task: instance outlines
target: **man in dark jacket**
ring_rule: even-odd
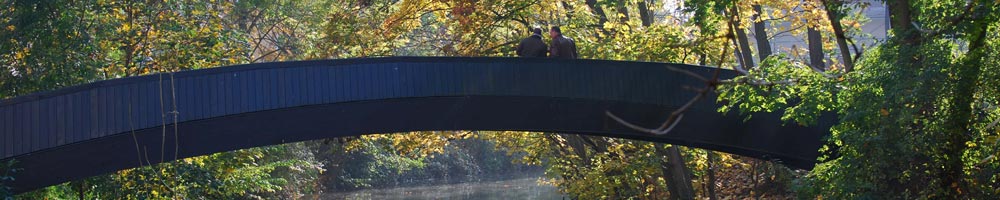
[[[552,40],[549,52],[549,56],[553,58],[560,58],[573,59],[578,58],[577,49],[574,41],[573,40],[562,35],[561,30],[558,26],[554,26],[550,29],[549,34]]]
[[[541,31],[543,31],[539,28],[533,28],[532,30],[533,34],[530,36],[522,40],[517,47],[516,50],[517,55],[523,57],[546,57],[548,45],[542,40]]]

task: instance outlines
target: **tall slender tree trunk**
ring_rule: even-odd
[[[910,2],[907,0],[891,0],[887,2],[890,18],[890,26],[894,31],[902,40],[905,44],[914,45],[920,42],[920,36],[913,27],[912,22],[912,14]]]
[[[607,35],[609,34],[609,30],[603,28],[604,24],[608,22],[608,17],[604,10],[601,6],[597,4],[597,0],[586,0],[585,3],[591,11],[593,15],[597,16],[600,33]],[[600,34],[595,32],[593,36],[599,40],[602,38]],[[569,4],[565,2],[561,3],[568,6]],[[568,16],[571,14],[567,13],[566,15]]]
[[[620,1],[618,2],[617,3],[617,9],[618,11],[621,15],[619,19],[622,23],[629,21],[630,18],[628,10],[626,6],[626,2]]]
[[[758,173],[758,166],[760,161],[755,159],[749,159],[751,168],[749,175],[749,179],[750,179],[752,183],[751,185],[750,192],[754,199],[759,199],[760,195],[757,191],[759,181],[757,177]]]
[[[810,62],[810,66],[820,71],[825,71],[826,69],[824,59],[823,47],[822,42],[822,37],[819,31],[812,27],[808,27],[807,30],[807,37],[809,56]]]
[[[705,66],[707,63],[707,56],[704,54],[702,53],[697,56],[699,56],[698,60],[698,64],[702,66]]]
[[[608,20],[608,19],[603,9],[600,5],[597,5],[597,0],[586,0],[585,3],[591,10],[593,14],[597,16],[599,21],[599,25],[601,25],[605,24]]]
[[[686,166],[677,146],[671,145],[670,147],[666,147],[662,144],[657,144],[655,149],[658,155],[664,156],[668,157],[666,163],[661,163],[661,167],[664,173],[667,177],[668,184],[667,182],[668,189],[671,195],[672,199],[683,199],[685,200],[694,198],[694,191],[691,182],[691,174]]]
[[[953,105],[949,106],[949,119],[946,124],[949,130],[947,132],[947,141],[943,148],[947,155],[944,163],[942,187],[954,197],[962,198],[969,192],[962,192],[963,188],[968,188],[965,179],[964,166],[962,158],[967,148],[967,142],[971,140],[971,135],[970,131],[973,125],[971,117],[975,115],[972,109],[975,98],[975,91],[980,84],[979,75],[981,72],[981,66],[983,55],[987,53],[980,47],[984,46],[988,24],[984,23],[987,20],[979,20],[977,27],[971,33],[974,37],[970,42],[968,51],[963,60],[962,64],[956,69],[957,79],[958,82],[953,97]]]
[[[831,23],[841,56],[841,61],[844,65],[845,72],[853,71],[854,66],[853,59],[851,55],[850,50],[848,46],[845,34],[842,26],[840,14],[843,8],[843,3],[835,0],[825,0],[825,6],[828,19]]]
[[[572,152],[568,148],[573,148],[563,144],[559,141],[565,141],[565,138],[559,139],[557,138],[563,137],[559,134],[545,134],[545,139],[549,141],[552,147],[558,151],[560,157],[567,158],[572,155],[576,155],[576,152]],[[569,168],[573,170],[571,175],[562,174],[561,177],[565,180],[571,181],[576,179],[577,177],[581,175],[579,168],[583,167],[576,167],[574,168]],[[584,166],[573,159],[566,159],[571,165],[578,166]]]
[[[772,54],[771,47],[766,30],[766,25],[764,21],[755,21],[760,19],[760,13],[762,13],[762,7],[759,5],[753,5],[754,13],[754,33],[757,45],[757,50],[759,58],[761,62],[765,59]]]
[[[638,8],[641,22],[642,22],[643,27],[647,27],[653,24],[653,15],[648,8],[648,6],[646,0],[640,0],[638,4]]]
[[[749,46],[748,37],[745,31],[736,23],[732,21],[734,30],[736,34],[736,39],[738,43],[739,49],[740,58],[744,69],[750,70],[755,66],[752,55],[752,51]]]
[[[79,181],[79,186],[78,199],[83,200],[85,199],[86,189],[86,179]]]
[[[585,145],[582,136],[580,135],[560,134],[565,140],[570,147],[577,156],[582,159],[584,165],[590,166],[591,162],[591,157],[587,153]],[[583,167],[585,166],[580,166]]]
[[[736,6],[731,7],[731,12],[727,13],[729,18],[729,23],[732,33],[735,33],[735,37],[734,39],[737,44],[737,55],[743,69],[748,70],[752,69],[754,67],[754,63],[752,57],[752,52],[749,46],[749,44],[745,30],[738,24],[739,16],[740,12]]]
[[[716,162],[715,164],[716,156],[713,150],[704,150],[707,152],[708,162],[707,160],[708,168],[708,173],[707,171],[708,179],[708,183],[707,181],[708,189],[708,195],[710,200],[717,200],[718,198],[715,190],[716,190],[715,186],[716,180],[715,174]]]

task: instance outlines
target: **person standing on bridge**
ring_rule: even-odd
[[[519,44],[516,49],[517,55],[521,57],[547,57],[547,51],[548,46],[542,39],[542,29],[536,27],[531,29],[533,34],[528,37],[523,39]]]
[[[577,48],[574,41],[571,39],[562,35],[560,27],[554,26],[550,28],[549,34],[552,40],[549,52],[549,57],[555,58],[559,58],[574,59],[578,58]]]

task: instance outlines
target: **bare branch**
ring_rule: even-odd
[[[916,30],[920,32],[928,35],[928,37],[935,37],[939,35],[944,33],[949,28],[955,27],[959,23],[966,20],[975,20],[979,18],[969,18],[973,14],[976,3],[974,2],[970,2],[965,6],[963,13],[958,16],[956,16],[948,21],[947,25],[941,27],[946,27],[945,29],[939,30],[929,30],[925,29],[918,24],[914,21],[911,21],[911,23]]]
[[[760,80],[741,79],[736,81],[732,80],[721,80],[717,83],[724,84],[745,84],[759,86],[764,86],[785,85],[791,85],[796,83],[799,81],[796,79],[789,79],[780,81],[770,82],[772,81]]]
[[[668,133],[680,122],[684,115],[682,114],[680,115],[678,115],[677,119],[666,129],[664,129],[663,131],[656,133],[659,135],[665,134]]]
[[[797,9],[795,8],[800,8],[800,6],[797,6],[791,10],[794,10],[789,12],[783,16],[775,18],[759,19],[759,21],[774,21],[785,20],[790,17],[800,15],[807,12],[806,11],[805,9]]]
[[[661,126],[655,129],[651,129],[642,127],[628,122],[615,115],[609,111],[606,111],[606,115],[610,117],[619,123],[634,130],[652,134],[657,135],[662,135],[670,132],[680,122],[683,117],[683,113],[691,107],[696,102],[705,96],[709,89],[707,85],[706,88],[699,91],[698,95],[691,99],[684,105],[673,112],[671,114],[665,122]]]
[[[656,129],[650,129],[635,125],[628,122],[615,115],[609,111],[606,111],[606,114],[617,122],[625,126],[638,131],[655,134],[656,135],[662,135],[670,132],[680,121],[683,117],[683,114],[679,115],[669,126],[662,130]],[[670,122],[669,120],[666,122]]]
[[[671,71],[678,72],[682,73],[697,79],[705,82],[709,81],[708,79],[703,76],[700,75],[695,73],[688,70],[679,69],[675,67],[671,66],[666,66],[667,69]]]
[[[696,96],[688,101],[685,105],[671,113],[670,117],[658,128],[659,132],[655,132],[654,134],[661,135],[669,132],[676,123],[679,122],[682,117],[684,112],[689,109],[692,105],[703,97],[704,97],[708,90],[704,90]],[[668,124],[674,124],[669,127],[668,129]]]
[[[937,34],[938,31],[937,30],[933,31],[922,28],[921,26],[914,21],[911,23],[915,29],[923,33],[933,35]]]
[[[637,131],[658,135],[663,135],[668,133],[674,129],[679,123],[683,117],[683,113],[689,109],[698,101],[705,97],[707,93],[714,91],[715,87],[719,84],[719,77],[721,73],[721,67],[725,62],[729,48],[723,48],[723,50],[715,70],[711,79],[706,78],[702,76],[687,70],[683,70],[668,66],[667,68],[672,71],[685,74],[703,81],[706,85],[701,89],[697,90],[697,95],[695,96],[682,106],[671,113],[667,120],[665,120],[661,126],[655,129],[646,128],[630,123],[608,111],[605,114],[617,122],[625,126]],[[731,28],[728,34],[709,38],[704,38],[700,41],[694,41],[699,43],[705,41],[717,39],[723,37],[730,39],[734,37],[733,31]]]
[[[989,124],[985,129],[989,129],[997,125],[998,123],[999,121],[1000,123],[1000,118],[998,118],[998,119]],[[1000,141],[999,139],[998,141]]]
[[[791,27],[783,31],[779,31],[768,36],[768,39],[771,40],[783,34],[789,33],[793,31],[794,30],[803,28],[806,25],[798,25],[800,26],[792,27]]]
[[[855,62],[853,63],[857,63],[862,55],[863,55],[864,51],[863,49],[858,48],[858,46],[851,37],[846,37],[847,40],[851,45],[855,52],[855,54],[852,59]]]
[[[748,70],[745,69],[741,66],[743,65],[737,65],[733,67],[734,71],[736,71],[740,73],[740,74],[746,76],[744,75],[749,75],[749,74]]]
[[[664,46],[662,47],[669,48],[676,48],[693,47],[709,41],[712,41],[717,39],[729,37],[725,35],[718,35],[716,36],[700,38],[699,38],[692,41],[673,44],[662,45]]]
[[[613,114],[612,112],[608,111],[606,111],[606,115],[613,119],[619,123],[625,126],[635,130],[648,133],[652,133],[657,132],[653,129],[650,129],[646,128],[636,125],[630,123]]]
[[[994,151],[991,155],[983,159],[978,163],[977,162],[977,166],[980,166],[988,163],[995,158],[1000,151]],[[984,129],[989,129],[995,126],[1000,122],[1000,118],[998,118],[998,119],[994,121],[989,125]],[[1000,140],[998,140],[994,142],[993,146],[998,146],[996,145],[1000,144]]]

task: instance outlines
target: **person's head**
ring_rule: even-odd
[[[531,30],[533,34],[537,35],[541,35],[542,33],[542,29],[541,29],[537,27],[533,28],[531,29],[533,30]]]
[[[560,27],[556,26],[554,26],[550,28],[549,35],[554,38],[560,35],[561,35],[561,31]]]

